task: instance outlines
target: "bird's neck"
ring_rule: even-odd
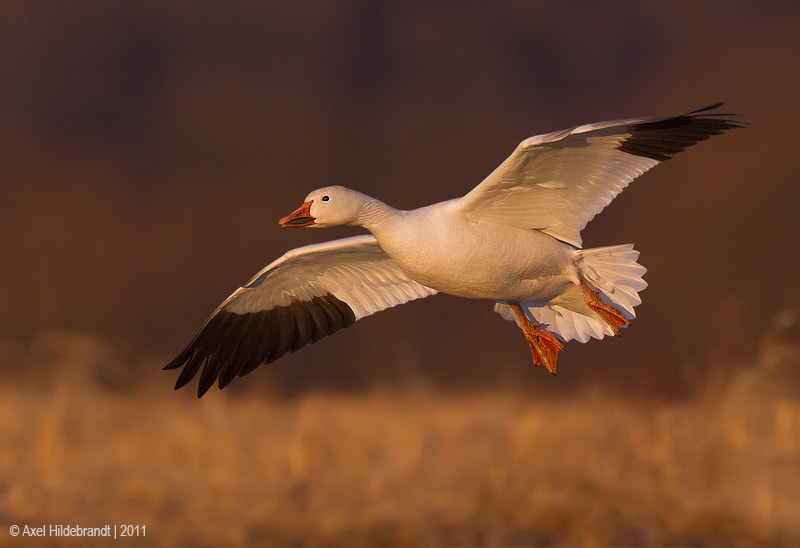
[[[376,199],[370,197],[365,203],[356,217],[351,224],[358,226],[362,226],[374,234],[377,230],[379,232],[401,215],[402,212]]]

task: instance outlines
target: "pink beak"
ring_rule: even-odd
[[[315,218],[310,213],[310,209],[313,200],[308,201],[295,211],[279,220],[279,224],[283,227],[303,227],[315,224]]]

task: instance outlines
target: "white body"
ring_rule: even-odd
[[[386,207],[385,215],[380,222],[367,226],[390,257],[415,281],[438,291],[464,298],[511,301],[531,301],[548,302],[562,292],[567,284],[577,282],[577,271],[572,248],[539,231],[467,220],[457,212],[457,199],[410,211],[397,211]]]

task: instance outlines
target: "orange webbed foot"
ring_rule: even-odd
[[[555,335],[546,330],[540,328],[542,324],[531,322],[525,315],[521,308],[517,305],[511,305],[512,308],[529,343],[535,366],[543,364],[549,372],[555,375],[557,366],[558,353],[563,349],[563,345]]]
[[[598,314],[605,323],[609,325],[615,335],[620,335],[620,328],[628,325],[631,323],[615,308],[601,299],[598,292],[591,289],[585,284],[581,282],[580,287],[583,296],[588,306]]]

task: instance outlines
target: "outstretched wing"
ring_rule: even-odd
[[[634,179],[660,162],[711,136],[746,124],[719,117],[729,115],[707,112],[718,107],[720,103],[688,114],[670,117],[629,119],[590,124],[558,132],[532,137],[523,141],[507,159],[480,184],[460,200],[459,207],[463,215],[471,220],[507,224],[539,230],[579,248],[582,243],[580,232],[591,219],[605,207]]]
[[[290,251],[263,269],[246,285],[238,289],[219,306],[184,350],[165,369],[184,367],[176,383],[176,389],[188,383],[202,367],[198,389],[198,397],[202,396],[218,377],[221,389],[236,377],[248,374],[259,365],[272,362],[289,352],[293,352],[341,329],[370,314],[412,300],[435,294],[434,290],[411,280],[404,272],[383,250],[372,235],[363,235],[299,248]]]

